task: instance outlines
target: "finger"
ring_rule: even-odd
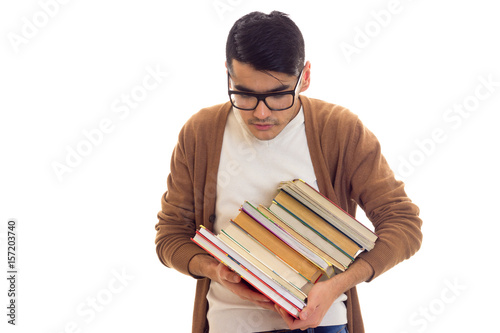
[[[255,304],[261,307],[269,310],[273,310],[275,309],[274,304],[273,302],[268,300],[269,301],[263,302],[259,302],[261,301],[256,302],[252,302]]]
[[[240,280],[239,275],[234,272],[231,270],[225,265],[221,263],[220,262],[216,269],[217,278],[217,282],[218,282],[225,284],[226,280],[227,282],[236,283],[240,282]]]
[[[300,312],[299,316],[300,320],[304,320],[304,321],[308,319],[309,317],[309,310],[307,307],[305,308]]]
[[[254,289],[243,280],[242,279],[239,283],[235,283],[222,279],[221,284],[232,292],[237,295],[241,298],[253,302],[260,302],[267,303],[271,302],[271,300],[258,291]]]
[[[241,277],[236,273],[221,263],[220,263],[218,269],[217,267],[218,274],[221,280],[225,280],[232,283],[238,283],[241,281]]]
[[[322,317],[321,315],[320,317],[318,312],[313,310],[304,308],[300,313],[299,316],[299,320],[295,320],[290,324],[288,325],[291,330],[299,329],[304,330],[308,328],[310,328],[317,327],[321,322]]]
[[[311,316],[315,311],[318,307],[319,305],[313,303],[314,298],[311,298],[307,305],[302,310],[299,316],[301,320],[306,320],[311,317]]]
[[[253,302],[270,303],[272,303],[272,301],[261,293],[260,292],[253,289],[248,285],[247,284],[242,282],[242,283],[237,284],[237,288],[239,288],[239,293],[241,297]]]
[[[291,326],[293,326],[295,320],[294,319],[292,316],[279,306],[277,305],[275,305],[275,309],[281,316],[289,328],[291,328]]]

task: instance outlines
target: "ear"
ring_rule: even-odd
[[[305,91],[309,88],[310,84],[311,76],[311,65],[310,61],[307,61],[304,67],[302,75],[302,86],[300,90],[300,92],[304,92]]]

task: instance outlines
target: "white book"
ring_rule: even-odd
[[[292,315],[297,316],[301,309],[305,306],[305,302],[297,298],[282,286],[266,276],[238,254],[225,244],[206,228],[200,228],[193,239],[198,244],[227,266],[232,269],[248,282],[273,301],[282,307]]]
[[[302,292],[306,294],[309,292],[313,285],[313,284],[280,258],[255,239],[235,223],[231,221],[229,225],[222,230],[222,232],[235,241],[246,251],[263,265],[285,280],[290,284]]]

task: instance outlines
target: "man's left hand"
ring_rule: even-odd
[[[316,283],[308,294],[307,305],[301,312],[298,319],[293,318],[283,309],[276,305],[276,310],[283,318],[291,330],[296,329],[300,329],[304,330],[308,328],[314,328],[319,326],[327,312],[333,303],[339,296],[358,284],[371,278],[373,274],[373,269],[368,263],[363,260],[355,260],[345,272],[336,275],[326,281]]]
[[[290,329],[302,329],[313,328],[319,326],[325,315],[333,303],[343,292],[342,290],[336,290],[335,277],[332,277],[330,280],[316,283],[308,294],[307,306],[300,312],[300,319],[296,319],[291,316],[283,309],[276,305],[277,310],[283,318]]]

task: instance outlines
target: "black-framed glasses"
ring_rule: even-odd
[[[228,71],[228,92],[229,98],[233,106],[238,109],[248,111],[254,110],[262,100],[268,108],[273,111],[282,111],[291,108],[294,104],[295,98],[302,77],[303,69],[299,76],[296,84],[293,90],[282,91],[269,93],[258,93],[239,91],[234,91],[229,89],[230,84],[230,75]]]

